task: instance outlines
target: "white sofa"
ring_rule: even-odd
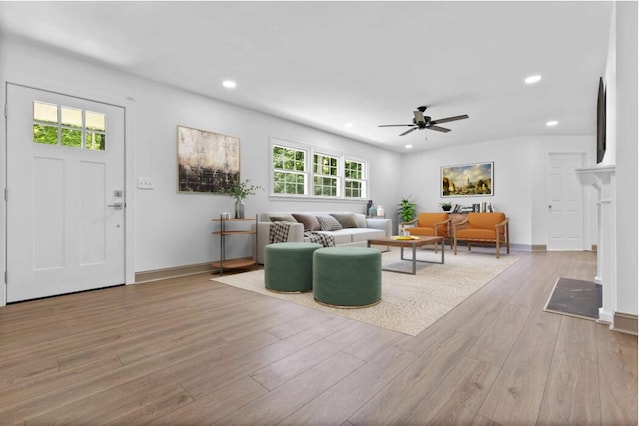
[[[264,248],[269,242],[269,232],[271,223],[275,220],[282,219],[287,219],[291,221],[293,213],[316,216],[329,216],[333,213],[341,215],[352,215],[358,227],[350,227],[332,231],[317,231],[319,232],[333,236],[335,241],[335,246],[354,246],[367,247],[367,239],[388,237],[392,235],[392,223],[391,219],[378,218],[368,218],[363,214],[348,212],[264,212],[259,217],[257,227],[257,262],[264,265]],[[289,227],[288,242],[301,242],[305,241],[304,234],[304,227],[303,223],[296,222]],[[384,246],[373,246],[383,251],[388,249]]]

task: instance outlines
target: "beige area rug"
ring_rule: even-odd
[[[433,323],[519,259],[513,256],[504,256],[499,259],[489,254],[479,253],[459,253],[456,257],[448,250],[445,255],[445,264],[418,263],[416,276],[382,270],[382,302],[374,306],[360,309],[343,309],[327,307],[316,303],[311,292],[299,294],[284,294],[271,292],[264,288],[264,270],[259,270],[220,277],[211,280],[288,301],[305,306],[411,335],[416,335]],[[410,271],[411,261],[400,261],[399,248],[382,254],[382,267]],[[440,254],[435,254],[430,250],[419,250],[418,259],[440,261]],[[405,250],[405,256],[410,256],[410,251]]]

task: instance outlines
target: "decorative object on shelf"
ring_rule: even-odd
[[[494,175],[494,162],[484,162],[482,163],[476,163],[452,166],[445,166],[441,167],[441,180],[442,184],[441,197],[487,196],[494,195],[493,185]]]
[[[369,214],[370,210],[371,209],[373,205],[373,201],[372,200],[368,200],[365,212],[365,214]]]
[[[385,213],[384,209],[382,205],[378,205],[376,213],[377,213],[377,216],[384,217]]]
[[[236,199],[235,206],[235,219],[244,219],[244,206],[245,208],[244,200],[250,195],[254,195],[258,189],[263,190],[262,186],[250,184],[250,179],[246,179],[245,181],[241,181],[238,179],[233,179],[229,188],[225,189],[224,192],[232,197]]]
[[[239,138],[181,126],[177,126],[178,160],[178,191],[192,193],[225,193],[233,181],[239,179],[240,171],[240,142]]]
[[[368,209],[367,212],[368,216],[373,217],[377,215],[377,210],[376,206],[372,203]]]
[[[448,202],[442,202],[444,203],[440,203],[440,205],[443,211],[448,212],[451,210],[452,206],[452,204]]]

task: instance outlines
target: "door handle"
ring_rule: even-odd
[[[112,207],[116,209],[122,209],[124,206],[125,205],[121,202],[117,202],[112,204],[107,205],[107,207]]]

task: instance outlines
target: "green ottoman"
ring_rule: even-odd
[[[295,242],[285,242],[266,245],[264,255],[265,288],[272,291],[279,292],[304,292],[311,291],[312,287],[312,270],[313,252],[323,246],[315,243]]]
[[[351,308],[365,307],[377,304],[381,299],[381,253],[377,249],[357,247],[329,247],[316,250],[313,255],[313,292],[316,302],[336,307]]]

